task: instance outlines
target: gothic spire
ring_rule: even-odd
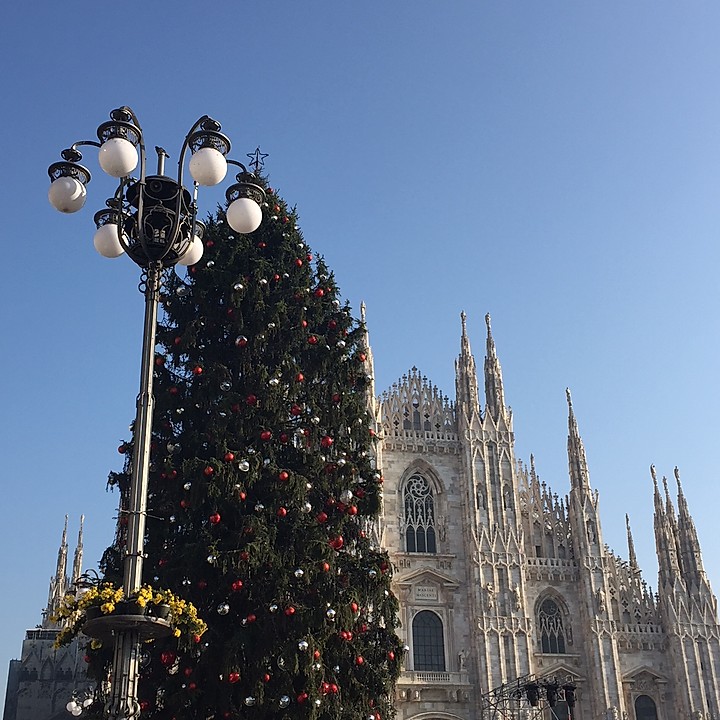
[[[487,410],[496,419],[505,412],[505,404],[503,382],[501,367],[497,355],[495,345],[491,329],[491,318],[489,312],[485,317],[487,329],[486,354],[484,365],[484,376]]]
[[[67,541],[68,515],[65,515],[64,527],[59,548],[55,575],[51,578],[50,582],[47,606],[43,613],[43,626],[48,625],[50,616],[52,616],[59,605],[67,590],[67,560],[68,548]]]
[[[583,443],[578,431],[578,427],[573,408],[570,390],[566,388],[566,395],[568,406],[568,452],[569,472],[571,484],[571,488],[582,488],[589,491],[589,475],[585,451]]]
[[[626,520],[626,524],[628,548],[629,563],[632,570],[636,572],[639,570],[633,538],[628,514],[625,515]]]
[[[679,574],[679,567],[677,555],[676,540],[672,522],[669,518],[666,510],[667,504],[663,505],[663,501],[660,494],[654,465],[650,465],[650,470],[654,488],[654,526],[658,564],[659,586],[673,584]]]
[[[476,366],[472,353],[466,327],[466,313],[461,311],[461,350],[455,366],[456,370],[456,397],[459,405],[464,405],[468,419],[480,411]]]
[[[82,572],[83,550],[83,535],[84,515],[80,515],[80,523],[77,543],[74,555],[72,575],[70,580],[73,584],[78,579]]]
[[[67,541],[68,519],[68,514],[65,515],[64,526],[60,547],[58,551],[58,555],[55,578],[57,583],[63,585],[63,590],[67,580],[67,564],[68,546]]]
[[[698,587],[703,583],[705,576],[700,546],[694,522],[690,514],[687,502],[680,482],[679,469],[675,466],[674,471],[678,493],[678,514],[677,527],[678,541],[682,563],[683,573],[687,584]]]

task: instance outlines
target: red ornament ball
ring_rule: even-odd
[[[341,395],[339,393],[335,393],[332,397],[332,401],[336,404],[340,403],[341,399]]]
[[[182,340],[182,337],[178,336],[177,335],[174,339],[173,343],[177,346],[181,344]]]
[[[210,477],[214,472],[214,468],[211,466],[206,466],[206,467],[203,472],[205,476]]]
[[[302,414],[302,408],[297,404],[293,404],[290,409],[290,413],[294,416],[298,416]]]
[[[298,258],[295,260],[295,264],[297,267],[301,267],[303,264],[303,263],[302,259]]]
[[[167,667],[173,665],[177,657],[175,653],[171,651],[163,651],[160,656],[160,660],[162,665]]]
[[[330,564],[326,562],[323,562],[321,565],[321,569],[325,572],[329,572],[330,570]]]
[[[299,704],[303,704],[308,699],[308,695],[306,692],[302,692],[298,694],[296,699]]]
[[[234,671],[228,674],[228,682],[232,684],[237,683],[240,679],[240,675],[238,672]]]
[[[356,516],[358,512],[358,508],[356,506],[352,505],[346,508],[348,509],[346,510],[347,514],[352,516]]]
[[[395,658],[395,654],[392,650],[387,653],[387,656],[390,661],[394,661]]]
[[[155,365],[159,367],[163,366],[165,363],[165,358],[161,356],[156,356],[155,361]]]
[[[320,440],[321,447],[326,448],[326,449],[332,446],[334,442],[333,438],[329,436],[325,436]]]
[[[227,452],[224,457],[225,462],[230,462],[234,461],[235,457],[234,453],[230,452]]]
[[[324,289],[322,288],[317,288],[314,293],[315,296],[318,297],[323,297],[325,293]]]
[[[270,682],[271,678],[271,676],[269,673],[265,673],[263,676],[263,682],[267,683]]]
[[[322,524],[328,521],[328,516],[325,512],[321,512],[316,515],[316,519],[318,523]]]
[[[237,592],[241,590],[243,586],[243,584],[242,580],[238,579],[232,583],[231,587],[234,592]]]
[[[264,441],[269,441],[272,437],[272,432],[269,430],[263,430],[260,434],[260,439]]]
[[[332,548],[336,550],[340,550],[344,545],[344,540],[342,536],[337,536],[330,539],[329,543]]]
[[[203,370],[202,366],[199,366],[199,365],[194,367],[192,371],[194,375],[198,376],[202,374]]]
[[[279,437],[279,438],[282,443],[286,443],[289,441],[289,437],[287,433],[281,433]]]
[[[303,382],[305,378],[304,377],[303,373],[299,372],[298,371],[295,378],[297,382]]]
[[[249,394],[246,398],[246,403],[251,406],[256,406],[258,401],[257,397],[253,394]]]
[[[308,339],[308,343],[312,345],[316,345],[318,343],[318,339],[317,336],[313,335],[310,335]]]
[[[291,606],[288,606],[284,611],[286,616],[290,616],[294,615],[296,611],[295,607]]]
[[[355,661],[357,665],[361,665],[364,664],[364,658],[361,656],[357,656],[355,660]]]
[[[221,517],[219,513],[215,512],[209,516],[209,519],[210,523],[216,525],[220,523],[221,519]]]
[[[251,613],[247,615],[246,619],[248,623],[253,623],[255,622],[257,618],[256,615]]]
[[[176,395],[179,393],[179,389],[175,386],[171,386],[168,391],[171,395]]]
[[[288,480],[289,478],[289,474],[288,472],[283,470],[278,475],[279,480],[284,482]]]
[[[284,507],[280,507],[277,511],[277,515],[278,517],[283,518],[287,516],[287,509]]]
[[[183,670],[183,675],[184,673],[185,677],[189,677],[191,676],[193,671],[192,668],[188,667],[185,667]]]

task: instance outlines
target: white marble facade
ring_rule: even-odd
[[[628,521],[628,560],[615,556],[603,543],[597,491],[590,486],[587,464],[570,395],[568,445],[570,492],[561,497],[538,479],[532,458],[528,467],[515,458],[511,411],[505,405],[503,381],[488,317],[484,379],[485,401],[481,405],[477,374],[463,314],[460,351],[456,364],[456,398],[452,402],[414,368],[378,398],[374,407],[381,438],[378,461],[383,470],[385,491],[382,542],[390,550],[396,570],[395,587],[401,603],[402,633],[409,648],[397,690],[398,720],[470,720],[503,715],[502,710],[488,710],[488,692],[520,678],[555,676],[576,687],[576,703],[570,715],[579,720],[674,720],[678,718],[720,719],[720,632],[715,598],[703,570],[699,543],[676,470],[677,502],[671,500],[666,481],[660,489],[654,474],[655,532],[660,571],[657,594],[651,593],[638,567]],[[567,708],[561,701],[553,711],[560,718],[566,717]]]

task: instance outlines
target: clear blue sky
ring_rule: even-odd
[[[149,147],[159,143],[175,156],[187,128],[205,112],[219,119],[233,140],[235,158],[261,146],[273,184],[299,209],[306,240],[327,259],[354,308],[366,300],[380,392],[415,364],[447,394],[453,393],[453,361],[459,349],[459,312],[466,309],[476,359],[483,361],[485,312],[491,313],[509,401],[514,411],[518,458],[535,454],[538,472],[559,493],[567,492],[565,387],[569,385],[588,454],[592,483],[600,492],[605,541],[624,555],[624,513],[630,512],[644,575],[655,586],[650,463],[669,476],[678,464],[716,591],[720,589],[717,531],[719,405],[718,241],[720,237],[720,5],[710,2],[539,0],[407,1],[294,0],[257,3],[128,2],[124,4],[83,1],[6,5],[0,25],[3,112],[2,272],[2,408],[0,431],[3,483],[0,679],[3,689],[8,659],[19,656],[24,629],[39,622],[65,513],[75,534],[79,513],[86,513],[86,561],[91,565],[111,539],[116,498],[103,490],[107,472],[120,466],[117,444],[127,436],[137,390],[142,308],[135,268],[129,260],[105,261],[92,250],[92,216],[114,187],[88,155],[93,178],[85,211],[69,218],[56,214],[47,203],[47,167],[71,141],[92,136],[111,108],[129,103],[141,118]],[[220,195],[206,192],[200,205],[211,211]]]

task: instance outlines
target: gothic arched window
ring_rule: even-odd
[[[410,477],[405,486],[404,493],[404,519],[406,552],[437,553],[436,543],[434,501],[432,491],[428,482],[424,477],[416,474]]]
[[[443,626],[441,619],[433,611],[420,611],[414,618],[412,624],[413,650],[413,669],[417,671],[445,671],[445,660]]]
[[[552,598],[547,598],[541,604],[538,611],[538,627],[540,638],[541,651],[544,653],[557,654],[564,654],[566,651],[566,633],[563,621],[563,616],[559,606]]]
[[[646,695],[640,695],[635,701],[635,710],[636,720],[657,720],[658,717],[657,712],[656,705],[652,698]]]

